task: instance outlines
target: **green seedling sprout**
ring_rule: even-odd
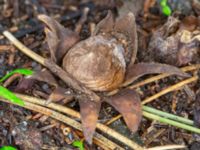
[[[21,106],[24,106],[24,101],[17,97],[14,93],[10,91],[6,88],[2,86],[0,86],[0,97],[2,97],[8,100]]]
[[[0,85],[0,97],[2,97],[8,100],[21,106],[24,106],[24,101],[19,98],[12,92],[6,88]],[[14,74],[17,73],[21,74],[26,76],[34,74],[33,73],[33,71],[28,69],[16,69],[10,72],[0,79],[0,84]]]
[[[33,73],[33,71],[28,69],[16,69],[10,72],[0,79],[0,83],[4,81],[14,74],[17,73],[21,74],[26,76],[34,74]]]
[[[78,150],[84,150],[83,142],[79,140],[74,141],[72,144],[75,148],[76,147],[80,149]]]
[[[171,9],[167,3],[167,0],[161,0],[160,3],[162,11],[163,14],[167,16],[170,16],[172,12]]]
[[[4,146],[0,148],[0,150],[17,150],[17,149],[11,146]]]

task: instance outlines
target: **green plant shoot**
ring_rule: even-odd
[[[75,148],[76,147],[80,149],[78,150],[84,150],[83,142],[79,140],[74,141],[72,144]]]
[[[17,150],[17,149],[11,146],[4,146],[0,148],[0,150]]]
[[[167,1],[168,0],[161,0],[160,2],[161,10],[162,8],[162,13],[167,16],[170,16],[172,12],[170,7],[168,6]]]
[[[5,88],[2,86],[0,86],[0,96],[8,100],[21,106],[24,106],[24,102],[13,93],[6,88]],[[32,75],[33,73],[33,71],[28,69],[16,69],[10,72],[0,79],[0,83],[4,81],[14,74],[17,73],[24,75]]]
[[[162,9],[163,14],[167,15],[165,16],[170,16],[172,12],[171,11],[170,7],[169,6],[166,6],[162,7]]]
[[[21,106],[24,106],[24,104],[23,100],[22,100],[19,98],[13,93],[6,88],[2,86],[0,86],[0,97],[2,97],[8,100]]]
[[[160,3],[161,6],[163,7],[167,5],[167,0],[161,0]]]
[[[17,73],[24,75],[28,76],[26,75],[32,75],[33,73],[33,71],[28,69],[16,69],[10,72],[0,79],[0,83],[4,81],[14,74]]]

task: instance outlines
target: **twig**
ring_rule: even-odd
[[[42,105],[47,107],[61,112],[73,117],[81,119],[80,118],[80,113],[77,112],[67,107],[53,103],[48,103],[50,104],[46,105],[46,101],[41,99],[25,95],[20,94],[16,94],[17,96],[25,101],[26,101],[37,104]],[[135,143],[129,139],[123,136],[112,129],[102,124],[98,123],[97,124],[97,129],[98,129],[103,132],[107,134],[113,138],[132,148],[138,150],[142,150],[143,148],[136,143]]]
[[[147,106],[143,106],[143,110],[150,111],[148,112],[153,112],[156,114],[161,114],[161,116],[151,114],[147,112],[143,112],[143,114],[144,116],[152,119],[152,117],[154,117],[153,119],[169,124],[182,128],[187,130],[197,132],[195,133],[200,133],[200,129],[187,125],[181,124],[183,123],[179,123],[182,122],[189,124],[193,124],[193,121],[167,113],[163,112]],[[67,114],[69,115],[80,119],[80,114],[77,112],[71,109],[57,104],[51,103],[47,105],[47,107],[54,109]],[[45,101],[37,98],[24,95],[18,94],[16,94],[17,96],[26,101],[29,101],[37,104],[44,105],[45,107]],[[107,127],[99,123],[97,124],[97,128],[101,130],[102,132],[106,133],[106,131],[108,131]],[[120,140],[120,136],[115,134],[111,134],[113,133],[111,132],[110,136],[114,137],[116,139]],[[170,120],[170,119],[175,119],[173,120],[181,121],[179,122],[175,122],[177,121]],[[169,119],[163,118],[165,117],[169,117]],[[126,142],[128,141],[124,141]],[[124,143],[126,144],[128,143]],[[107,133],[108,135],[108,132]]]
[[[129,87],[130,89],[134,89],[149,83],[162,79],[171,75],[172,74],[159,74],[161,75],[154,76],[152,77],[137,83],[130,86]],[[200,68],[200,64],[194,64],[196,65],[187,66],[180,69],[185,72],[186,72],[199,69]]]
[[[86,6],[83,10],[82,15],[77,24],[76,25],[75,31],[76,33],[80,33],[81,30],[84,23],[87,21],[87,17],[89,12],[89,8],[87,7]]]
[[[1,52],[10,51],[11,50],[12,46],[8,45],[0,45],[0,54]]]
[[[84,97],[91,100],[95,101],[99,101],[100,99],[100,97],[92,91],[88,89],[81,84],[76,80],[68,73],[62,69],[62,68],[57,65],[52,61],[44,58],[34,52],[24,45],[18,40],[8,31],[4,31],[3,34],[6,38],[10,40],[10,42],[14,44],[19,50],[34,60],[38,62],[46,67],[50,70],[61,79],[68,85],[74,89],[80,92],[77,92],[77,94],[80,95],[76,97],[79,98],[79,99],[83,97]],[[82,95],[79,94],[81,93]]]
[[[42,28],[43,30],[43,25],[36,25],[38,26],[34,26],[30,28],[23,28],[19,29],[16,27],[15,26],[10,28],[10,29],[7,29],[15,35],[14,36],[18,38],[20,38],[28,34],[35,33],[33,32],[40,31]],[[6,37],[2,35],[1,37],[0,35],[0,40],[2,40]],[[12,29],[14,28],[17,28],[19,30],[17,31],[16,32],[14,31]],[[15,33],[13,33],[13,32],[15,32]]]
[[[43,29],[44,26],[39,24],[39,23],[34,21],[34,24],[38,24],[35,26],[33,26],[29,28],[23,28],[17,29],[19,28],[15,26],[8,29],[6,30],[9,30],[16,38],[20,38],[28,34],[35,33],[33,32],[40,31],[42,29]],[[77,11],[76,12],[72,12],[70,13],[69,11],[66,15],[58,16],[59,17],[55,16],[55,19],[60,20],[62,22],[67,21],[69,20],[78,18],[81,14],[81,11]],[[0,40],[3,40],[4,38],[4,36],[0,36]],[[16,33],[13,33],[14,32]]]
[[[82,131],[82,128],[80,123],[68,117],[53,110],[37,105],[30,102],[25,101],[24,104],[26,105],[22,106],[22,107],[38,112],[51,117],[64,123],[80,131]],[[123,148],[122,148],[116,144],[99,134],[95,132],[94,137],[97,139],[102,143],[103,143],[108,147],[112,149],[119,148],[121,150],[123,150]],[[17,104],[11,102],[3,99],[1,98],[0,100],[4,102],[12,104],[17,105]]]
[[[182,81],[174,85],[167,88],[152,96],[148,98],[147,98],[144,100],[142,102],[143,105],[152,101],[158,98],[163,95],[178,89],[185,85],[195,81],[198,80],[198,76],[193,76],[195,77],[192,77],[188,79]]]
[[[8,31],[4,31],[3,34],[6,38],[10,40],[11,42],[12,43],[21,51],[25,54],[33,59],[43,65],[45,64],[45,59],[39,55],[34,52],[24,45],[18,40]]]
[[[157,130],[157,132],[148,138],[147,139],[145,142],[146,147],[148,147],[148,145],[152,143],[155,139],[159,138],[160,135],[164,133],[167,129],[166,128],[162,128],[162,129]],[[147,131],[147,133],[148,133],[148,132]],[[144,138],[144,135],[143,136]]]
[[[184,145],[167,145],[165,146],[159,146],[151,148],[146,149],[148,150],[169,150],[182,149],[187,147]]]

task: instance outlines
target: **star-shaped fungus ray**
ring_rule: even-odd
[[[177,75],[184,77],[189,77],[189,74],[185,73],[178,68],[170,65],[157,63],[139,63],[137,64],[133,64],[128,67],[126,73],[125,80],[123,84],[123,86],[126,86],[134,81],[140,77],[148,74],[163,73],[165,73]]]
[[[63,59],[62,58],[69,48],[70,48],[76,43],[79,41],[79,36],[77,33],[70,30],[62,26],[62,25],[52,18],[45,15],[40,15],[39,14],[38,19],[45,23],[46,27],[45,26],[46,40],[47,41],[50,51],[51,55],[51,59],[55,62],[59,62]]]
[[[120,92],[113,96],[106,98],[105,101],[115,108],[117,111],[121,113],[127,125],[132,132],[136,132],[141,121],[142,115],[141,103],[139,95],[134,91],[129,89],[124,89],[120,91]]]
[[[101,105],[101,104],[100,100],[99,102],[95,102],[90,100],[79,100],[80,109],[82,125],[84,136],[86,140],[89,144],[92,144],[92,141],[93,135],[95,131],[96,126],[98,118]]]

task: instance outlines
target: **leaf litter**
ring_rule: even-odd
[[[199,38],[198,27],[192,27],[189,25],[179,25],[185,21],[181,20],[178,24],[178,31],[176,25],[174,30],[172,25],[172,30],[166,31],[169,29],[167,25],[164,29],[160,29],[153,34],[150,41],[150,46],[148,49],[146,56],[150,61],[154,60],[155,62],[171,64],[172,65],[181,66],[185,65],[189,63],[198,63],[195,57],[199,52]],[[108,102],[110,104],[124,116],[125,121],[129,127],[133,131],[137,130],[137,125],[138,127],[141,120],[141,116],[140,101],[137,95],[131,92],[121,89],[120,92],[104,101]],[[58,23],[54,21],[50,20],[50,21],[55,23],[48,23],[49,28],[44,28],[47,35],[47,42],[49,47],[46,47],[46,50],[50,49],[50,56],[52,60],[58,63],[61,63],[61,59],[66,52],[54,52],[57,50],[63,50],[63,46],[68,51],[72,46],[79,41],[79,37],[75,38],[69,46],[62,45],[63,41],[69,41],[70,34],[73,33],[67,29],[66,33],[67,37],[63,37],[62,33],[65,33],[64,28]],[[127,70],[131,73],[126,76],[128,82],[129,81],[127,85],[133,82],[137,78],[131,79],[136,73],[139,78],[142,75],[156,73],[166,73],[175,74],[183,76],[188,76],[188,74],[183,73],[176,68],[171,66],[167,67],[170,69],[165,69],[166,65],[158,64],[151,64],[151,68],[148,67],[149,63],[147,61],[146,64],[135,63],[140,67],[138,68],[143,68],[145,65],[150,70],[146,72],[146,69],[144,69],[140,72],[136,72]],[[95,107],[91,106],[92,109],[87,110],[87,107],[83,105],[90,105],[90,100],[80,101],[80,110],[84,115],[82,122],[84,127],[84,122],[90,122],[85,125],[91,125],[91,130],[89,127],[89,131],[84,131],[87,141],[91,141],[91,137],[94,131],[95,121],[96,123],[99,111],[99,104],[96,104]],[[46,82],[52,85],[57,88],[59,86],[53,81],[55,80],[48,77],[46,78],[37,76],[37,72],[35,79]],[[175,50],[171,53],[167,51],[172,48],[166,48],[166,52],[164,49],[164,54],[162,54],[163,50],[162,48],[165,48],[165,46],[174,46],[169,41],[175,42]],[[123,28],[128,30],[127,26],[124,27],[125,24],[119,24],[116,29],[120,29],[118,32],[120,31],[128,37],[127,31],[123,32]],[[137,62],[142,62],[143,58],[139,58],[143,52],[141,48],[138,55]],[[129,60],[129,63],[133,65],[134,69],[135,57],[133,53],[133,58]],[[136,37],[131,38],[125,39],[131,43],[135,43]],[[49,9],[48,5],[51,6],[55,6],[50,2],[43,6],[47,10]],[[92,114],[95,119],[91,122],[87,119],[83,119],[91,116]],[[129,117],[139,123],[134,124],[135,128],[131,123]],[[107,28],[108,31],[103,31],[107,34],[107,32],[112,32],[112,28]],[[99,27],[97,24],[97,28],[104,29],[104,25]],[[152,46],[151,43],[155,43],[155,41],[158,40],[156,43],[160,43]],[[129,98],[129,97],[137,97],[134,99]],[[157,32],[161,32],[158,37]],[[141,37],[140,33],[139,33],[139,40]],[[128,96],[129,94],[133,94],[133,96]],[[52,38],[57,40],[51,41]],[[175,37],[174,35],[173,32],[176,32]],[[188,52],[188,49],[192,49],[192,50]],[[135,55],[138,54],[134,50]],[[45,55],[43,51],[41,55]],[[156,106],[161,104],[153,104]],[[63,42],[66,43],[71,43],[71,42]],[[136,44],[135,45],[129,48],[133,48]],[[156,51],[162,51],[160,53]],[[161,70],[157,69],[161,67]],[[118,101],[122,103],[118,104]],[[130,102],[130,105],[126,104]],[[85,130],[88,128],[85,126]],[[46,23],[44,19],[42,20]],[[113,27],[111,22],[111,27]],[[60,42],[53,43],[57,41]],[[140,49],[140,44],[138,48]],[[56,56],[58,54],[61,56]],[[121,104],[124,102],[123,106]],[[129,113],[134,111],[134,113]],[[131,42],[132,39],[134,42]],[[116,6],[117,8],[120,6]],[[52,33],[49,31],[53,31]],[[159,41],[161,38],[161,42]],[[113,100],[118,99],[120,100]],[[161,45],[164,44],[164,46]]]

